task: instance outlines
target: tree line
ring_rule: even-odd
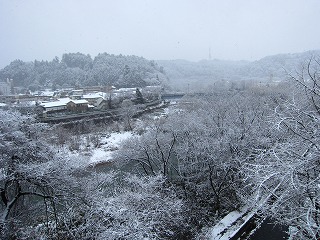
[[[98,55],[92,59],[91,55],[87,55],[80,53],[67,53],[62,55],[61,61],[57,56],[51,61],[40,61],[36,60],[32,62],[25,62],[21,60],[16,60],[12,62],[7,66],[0,70],[0,78],[3,82],[7,79],[13,79],[13,83],[15,87],[21,87],[25,90],[29,90],[34,91],[43,88],[50,88],[54,90],[59,88],[68,87],[96,86],[100,85],[103,86],[130,87],[143,87],[147,85],[156,85],[167,84],[167,78],[162,67],[158,66],[154,61],[147,60],[141,57],[133,56],[116,55],[104,53]]]

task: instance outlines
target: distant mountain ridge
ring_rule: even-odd
[[[299,53],[279,54],[265,57],[256,61],[238,61],[220,60],[216,59],[212,60],[202,60],[197,62],[193,62],[185,60],[148,60],[142,57],[132,56],[116,55],[105,53],[99,54],[92,59],[91,56],[80,53],[67,53],[63,55],[61,61],[57,56],[51,61],[42,61],[24,62],[20,60],[16,60],[12,62],[7,66],[0,70],[0,81],[6,81],[6,79],[13,79],[13,86],[32,90],[36,90],[40,88],[50,88],[91,86],[104,85],[102,86],[112,85],[118,87],[141,87],[149,85],[155,85],[179,87],[183,85],[185,90],[188,84],[195,86],[201,85],[206,86],[212,84],[218,81],[279,81],[284,80],[287,76],[287,72],[292,72],[301,69],[301,65],[307,61],[312,56],[320,56],[320,50],[315,50]]]
[[[217,60],[218,59],[210,60],[202,60],[197,62],[193,62],[185,60],[158,60],[157,63],[163,67],[172,84],[177,86],[183,84],[185,85],[190,83],[195,84],[210,84],[217,81],[280,81],[286,78],[288,72],[293,72],[302,68],[300,66],[313,56],[317,56],[320,57],[320,50],[315,50],[299,53],[278,54],[276,55],[268,56],[256,61],[239,61]]]

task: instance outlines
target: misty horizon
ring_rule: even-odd
[[[215,61],[236,62],[248,62],[248,63],[262,60],[263,59],[268,57],[272,57],[276,56],[285,55],[306,54],[310,53],[310,57],[316,52],[320,51],[320,49],[310,49],[312,50],[308,50],[301,52],[280,53],[274,53],[276,54],[263,56],[261,58],[252,60],[240,59],[227,59],[211,58],[209,57],[197,60],[192,60],[179,58],[175,59],[148,59],[143,56],[130,55],[126,55],[121,53],[117,54],[106,52],[101,52],[94,56],[88,53],[77,52],[63,53],[64,54],[70,54],[78,53],[86,55],[88,55],[93,59],[100,54],[104,54],[104,53],[116,56],[121,56],[119,55],[126,56],[132,56],[141,57],[147,60],[159,62],[164,61],[186,61],[192,63],[197,63],[203,61]],[[51,59],[40,59],[26,60],[19,58],[13,60],[13,61],[9,62],[3,66],[1,67],[0,65],[0,69],[2,69],[7,66],[12,62],[16,60],[20,60],[27,63],[29,62],[40,61],[51,61],[57,57],[60,61],[61,60],[63,55],[61,56],[55,56]]]
[[[307,1],[298,0],[290,1],[244,1],[240,2],[231,0],[221,2],[205,0],[200,2],[192,1],[152,1],[141,0],[133,2],[123,0],[115,2],[111,1],[59,1],[51,2],[34,0],[22,2],[22,1],[0,1],[0,48],[1,54],[0,69],[17,59],[25,61],[44,60],[51,60],[56,56],[61,56],[65,53],[74,53],[79,52],[95,56],[99,53],[104,53],[141,56],[151,60],[163,60],[184,59],[190,61],[198,61],[206,59],[237,60],[255,61],[267,56],[285,53],[296,53],[320,49],[320,45],[317,40],[320,35],[320,31],[318,27],[320,2],[315,0]]]

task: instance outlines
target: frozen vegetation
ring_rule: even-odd
[[[270,84],[285,80],[288,76],[288,72],[294,72],[300,69],[308,59],[314,55],[319,55],[319,51],[308,51],[308,52],[289,54],[281,54],[270,56],[268,56],[256,61],[231,61],[214,59],[212,60],[203,60],[198,62],[194,62],[183,60],[169,60],[157,61],[158,64],[164,68],[166,74],[170,80],[171,85],[182,90],[187,91],[189,86],[189,91],[203,91],[211,91],[211,89],[223,86],[238,88],[242,88],[246,85],[250,85],[254,82],[257,83],[261,82]]]
[[[255,210],[262,218],[269,217],[275,222],[290,226],[293,230],[291,239],[320,239],[319,142],[320,89],[318,72],[319,60],[311,59],[300,72],[289,75],[290,80],[281,82],[276,85],[247,85],[242,89],[218,87],[202,94],[188,94],[168,109],[143,115],[138,118],[128,118],[98,123],[79,121],[66,125],[54,125],[39,123],[31,115],[24,115],[13,109],[0,109],[0,194],[0,226],[2,239],[181,239],[226,238],[225,232],[230,237]]]
[[[0,70],[0,80],[13,79],[13,85],[19,89],[20,93],[24,93],[27,91],[32,91],[49,88],[54,90],[62,88],[89,86],[114,86],[118,88],[123,87],[142,87],[152,85],[162,85],[164,86],[168,84],[168,79],[164,73],[163,68],[153,61],[146,60],[145,58],[134,56],[115,55],[106,53],[99,54],[93,58],[91,56],[80,53],[65,53],[60,60],[57,56],[51,61],[40,61],[36,60],[32,62],[25,62],[21,60],[16,60],[12,62],[7,66]]]

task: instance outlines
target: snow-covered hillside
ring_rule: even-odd
[[[230,61],[213,59],[215,60],[204,60],[197,62],[192,62],[184,60],[165,60],[157,61],[159,65],[163,66],[166,74],[169,78],[172,85],[177,87],[184,88],[189,84],[191,88],[196,88],[202,85],[208,85],[220,81],[258,81],[256,82],[265,81],[280,81],[286,78],[288,72],[294,72],[297,70],[301,69],[302,64],[304,63],[313,56],[320,56],[320,50],[315,51],[309,51],[301,53],[287,54],[281,54],[270,56],[268,56],[256,61]]]

